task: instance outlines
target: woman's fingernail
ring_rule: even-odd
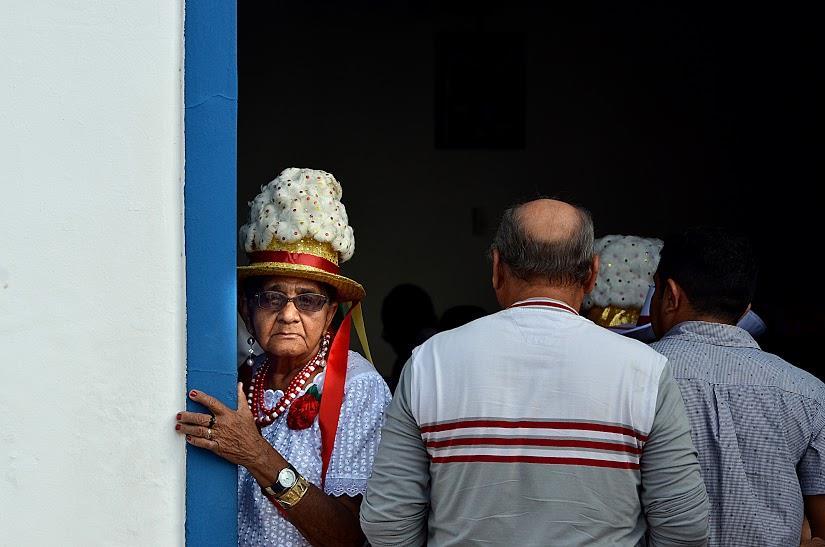
[[[179,413],[176,415],[176,419],[179,420],[181,419],[181,413]]]
[[[191,436],[189,435],[187,435],[186,438],[187,441],[191,441]]]
[[[190,394],[193,398],[194,397],[198,396],[198,392],[194,390],[192,390]]]
[[[181,425],[180,424],[176,424],[175,428],[176,430],[180,430],[181,429]]]

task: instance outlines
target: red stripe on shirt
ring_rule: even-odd
[[[638,454],[643,453],[640,448],[619,443],[604,442],[572,439],[551,439],[530,437],[522,438],[495,438],[474,437],[470,438],[459,438],[443,440],[427,441],[425,445],[429,448],[439,448],[455,446],[496,445],[543,446],[568,447],[601,449]]]
[[[566,422],[532,421],[528,420],[522,421],[514,421],[481,419],[479,420],[468,420],[445,423],[437,423],[420,427],[420,433],[428,433],[467,428],[512,428],[550,429],[583,430],[616,433],[634,437],[642,441],[646,441],[648,437],[628,427],[584,422]]]
[[[640,468],[639,464],[635,463],[627,462],[581,458],[551,457],[535,456],[508,456],[486,455],[459,455],[455,456],[433,457],[431,463],[524,463],[586,466],[636,470]]]

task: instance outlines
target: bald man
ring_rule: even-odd
[[[548,545],[705,545],[707,535],[708,502],[681,397],[665,359],[641,343],[599,327],[577,314],[584,297],[593,288],[600,263],[593,247],[593,224],[588,212],[557,200],[537,200],[506,210],[492,245],[492,285],[503,310],[432,338],[414,350],[404,369],[387,417],[373,471],[361,509],[361,525],[372,546]]]

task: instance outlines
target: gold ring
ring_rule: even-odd
[[[212,430],[211,428],[207,428],[207,439],[211,441],[212,439]]]

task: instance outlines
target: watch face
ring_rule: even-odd
[[[296,480],[296,475],[291,468],[285,468],[279,472],[278,477],[278,483],[284,488],[290,488],[295,484]]]

